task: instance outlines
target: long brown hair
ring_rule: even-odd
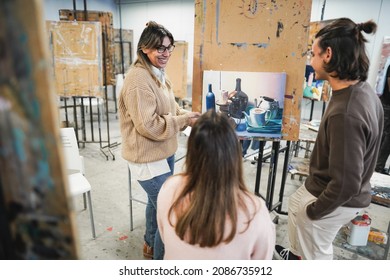
[[[250,197],[243,178],[242,156],[241,147],[234,129],[229,119],[213,110],[209,110],[199,118],[193,127],[188,140],[188,146],[183,175],[186,179],[186,183],[181,194],[177,198],[169,210],[168,217],[171,225],[175,227],[176,235],[190,244],[197,244],[201,247],[213,247],[223,242],[229,243],[236,235],[238,213],[241,208],[247,216],[247,227],[253,218],[244,202],[244,196]],[[172,225],[172,214],[176,215],[177,219],[176,225]],[[231,226],[230,232],[225,235],[225,225]]]
[[[347,18],[341,18],[334,21],[320,30],[315,36],[315,38],[319,38],[318,44],[321,49],[325,50],[329,47],[333,50],[331,60],[325,66],[325,70],[329,73],[335,72],[336,74],[331,76],[343,80],[358,80],[365,81],[367,78],[369,67],[369,59],[366,53],[365,43],[367,42],[366,38],[363,36],[362,31],[368,34],[376,32],[377,24],[372,21],[357,24]]]
[[[159,86],[161,86],[161,82],[155,75],[151,67],[151,63],[148,57],[142,50],[145,49],[152,49],[161,46],[165,37],[168,37],[172,46],[174,43],[174,37],[164,26],[153,21],[149,21],[143,31],[140,37],[137,47],[137,58],[134,63],[134,66],[141,66],[145,68],[150,74],[154,79]],[[171,82],[166,78],[166,83],[169,89],[171,89]]]

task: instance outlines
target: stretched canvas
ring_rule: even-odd
[[[174,96],[177,98],[182,99],[187,97],[187,76],[188,54],[188,42],[182,41],[175,41],[175,48],[165,69],[167,75],[172,84],[173,88]]]
[[[222,112],[221,108],[222,91],[227,91],[230,95],[235,91],[237,78],[241,78],[241,91],[245,93],[248,97],[248,103],[243,113],[241,118],[231,118],[235,123],[238,136],[246,138],[281,138],[282,120],[283,116],[284,100],[286,85],[286,72],[247,72],[225,71],[203,71],[203,78],[202,105],[202,112],[206,112],[206,95],[208,91],[208,85],[211,84],[216,101],[216,110]],[[262,108],[264,98],[271,100],[277,105],[274,116],[268,120],[267,124],[263,125],[254,125],[251,121],[250,114],[250,110],[254,108]]]
[[[80,96],[103,97],[102,45],[101,30],[101,24],[97,22],[55,21],[48,21],[47,26],[52,54],[53,71],[57,94],[61,96],[71,97],[72,96]]]
[[[128,70],[133,61],[133,50],[132,52],[134,42],[133,41],[133,30],[121,29],[122,33],[122,36],[120,36],[120,29],[114,29],[114,37],[115,49],[114,58],[115,74],[125,74]]]
[[[44,27],[42,1],[12,0],[14,1],[0,1],[0,101],[0,238],[0,259],[25,260],[64,260],[77,259],[77,242],[74,215],[68,185],[59,133],[58,109],[55,102],[54,85],[50,71],[48,43]]]
[[[60,9],[59,12],[59,17],[61,21],[77,21],[100,22],[101,29],[102,45],[102,55],[101,57],[103,65],[104,77],[103,81],[104,85],[113,85],[115,80],[115,64],[114,57],[115,47],[114,36],[113,19],[113,15],[111,12],[97,11],[88,10],[86,11],[82,10],[78,10]]]

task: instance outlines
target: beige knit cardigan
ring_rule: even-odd
[[[175,100],[173,92],[164,85],[159,87],[156,82],[147,70],[142,67],[132,67],[126,75],[120,95],[118,105],[122,143],[122,156],[125,160],[136,163],[143,163],[157,161],[168,157],[174,154],[177,149],[177,133],[189,124],[189,119],[187,115],[184,115],[187,111],[181,109]]]

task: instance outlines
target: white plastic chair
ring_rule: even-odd
[[[79,154],[79,150],[75,133],[74,128],[62,128],[60,129],[64,152],[64,154],[68,176],[69,190],[72,197],[75,197],[79,195],[83,194],[84,204],[84,210],[86,210],[88,205],[91,224],[92,232],[92,236],[95,240],[96,236],[95,229],[93,212],[91,198],[91,186],[90,184],[84,175],[84,162],[83,157]]]

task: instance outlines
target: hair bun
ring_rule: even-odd
[[[356,24],[356,29],[360,31],[363,31],[368,34],[373,33],[375,33],[377,28],[377,24],[371,20],[368,21],[363,23]]]

